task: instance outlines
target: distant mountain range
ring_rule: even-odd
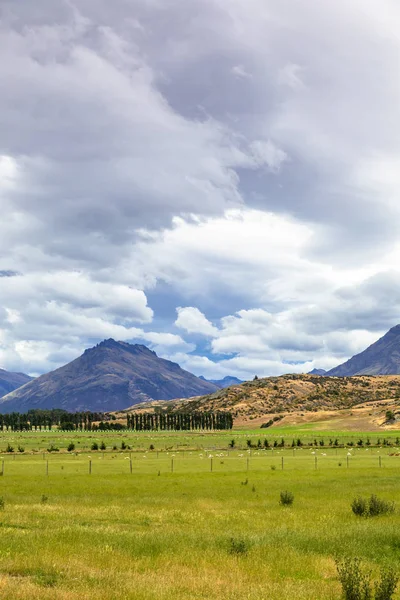
[[[326,375],[327,371],[323,369],[319,369],[315,368],[307,374],[312,375],[317,375],[322,376]]]
[[[0,368],[0,398],[2,397],[32,380],[33,378],[23,373],[19,373],[9,372]]]
[[[134,345],[109,339],[85,351],[83,355],[63,367],[34,379],[22,387],[13,391],[0,399],[0,412],[5,413],[15,411],[24,412],[30,409],[61,408],[71,411],[91,410],[100,412],[124,409],[137,403],[149,400],[183,398],[211,393],[219,389],[217,385],[206,381],[182,369],[178,364],[158,357],[155,352],[142,345]]]
[[[338,377],[360,375],[385,375],[400,374],[400,325],[397,325],[388,331],[385,335],[362,352],[354,356],[344,363],[328,371],[325,375]]]
[[[227,376],[220,380],[208,380],[202,376],[198,377],[204,381],[208,381],[216,386],[221,389],[234,385],[238,385],[242,383],[243,383],[243,381],[235,377],[231,376]]]
[[[10,373],[0,369],[0,412],[25,411],[32,408],[63,408],[70,411],[92,410],[97,411],[117,411],[145,401],[178,399],[206,395],[231,386],[237,386],[243,383],[237,378],[228,376],[221,380],[208,381],[203,377],[198,377],[184,370],[177,364],[158,357],[153,351],[142,345],[134,345],[109,339],[85,351],[81,357],[56,370],[35,379],[21,373]],[[400,374],[400,324],[389,330],[383,337],[363,351],[337,367],[328,371],[321,369],[314,369],[308,375],[343,377],[362,375],[393,375]]]

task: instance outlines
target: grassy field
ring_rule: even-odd
[[[47,452],[51,445],[57,448],[61,453],[67,451],[68,446],[72,441],[77,452],[83,452],[91,450],[92,444],[104,442],[107,451],[120,450],[123,443],[133,451],[145,451],[153,447],[157,451],[211,450],[228,448],[230,441],[235,439],[235,447],[246,450],[248,439],[254,445],[267,438],[272,446],[276,439],[279,443],[283,437],[286,445],[290,445],[299,438],[306,445],[323,440],[326,447],[337,438],[340,445],[355,444],[362,438],[364,446],[369,439],[371,445],[383,445],[384,438],[394,445],[400,445],[400,430],[382,430],[381,432],[343,431],[334,428],[323,430],[313,428],[313,424],[305,424],[301,426],[290,426],[273,427],[269,429],[236,429],[232,431],[186,432],[132,432],[128,431],[118,432],[62,432],[55,430],[50,431],[14,432],[0,432],[0,454],[6,452],[7,446],[11,446],[16,454],[19,447],[26,453],[38,453]]]
[[[0,599],[29,599],[170,600],[174,599],[247,600],[279,599],[338,600],[341,594],[334,561],[334,556],[358,556],[376,573],[381,564],[397,565],[400,557],[400,457],[388,455],[398,453],[396,448],[337,448],[255,450],[212,450],[233,438],[246,440],[252,432],[245,432],[199,436],[191,434],[117,434],[4,433],[0,439],[0,448],[21,442],[26,448],[45,449],[50,444],[60,446],[60,452],[3,454],[4,474],[0,478],[0,495],[5,501],[0,514]],[[373,494],[398,503],[395,514],[367,519],[354,516],[350,507],[354,496]],[[91,440],[105,440],[107,447],[120,446],[124,435],[134,451],[89,452]],[[282,490],[292,491],[295,497],[293,506],[284,508],[278,502]],[[82,443],[80,453],[66,453],[65,446],[73,439]],[[255,438],[269,436],[269,432],[256,432]],[[147,450],[150,442],[156,447],[154,451]]]

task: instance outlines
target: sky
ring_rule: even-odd
[[[373,342],[400,321],[400,4],[395,0],[245,0],[1,0],[0,15],[0,368],[37,375],[61,366],[106,337],[143,344],[192,372],[213,379],[231,375],[244,379],[334,367]]]

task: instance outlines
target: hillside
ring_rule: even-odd
[[[41,409],[54,407],[74,411],[90,410],[95,411],[105,411],[120,410],[139,402],[150,400],[193,396],[213,392],[218,388],[213,384],[202,380],[181,368],[178,364],[160,358],[145,346],[119,342],[109,339],[85,351],[83,355],[63,367],[35,379],[23,387],[7,395],[0,400],[0,413],[16,411],[23,412],[33,408]]]
[[[381,375],[400,374],[400,325],[397,325],[388,331],[385,335],[362,352],[354,356],[344,363],[328,371],[326,375],[339,377],[359,375]]]
[[[372,377],[367,376],[340,378],[305,374],[303,375],[285,375],[246,382],[205,396],[168,402],[152,402],[139,405],[130,409],[146,411],[164,409],[175,411],[213,411],[226,410],[232,412],[235,418],[235,424],[264,423],[274,416],[296,413],[300,415],[322,411],[334,411],[351,408],[362,403],[380,402],[389,400],[400,405],[400,376]]]
[[[33,379],[29,376],[23,373],[19,373],[9,372],[0,368],[0,398],[27,383]]]

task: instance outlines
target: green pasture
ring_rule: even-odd
[[[6,451],[7,446],[11,446],[18,455],[18,447],[27,453],[39,453],[46,452],[52,445],[62,453],[66,451],[69,444],[74,443],[76,452],[85,452],[91,450],[91,444],[104,442],[107,450],[120,449],[123,443],[133,451],[146,451],[152,447],[158,452],[193,450],[209,450],[224,449],[228,448],[231,440],[235,440],[235,448],[242,449],[247,449],[249,441],[254,445],[267,439],[272,446],[275,441],[280,443],[283,437],[286,446],[291,446],[292,442],[299,439],[306,445],[323,441],[326,448],[337,439],[341,446],[352,442],[355,446],[361,438],[364,445],[369,441],[373,445],[382,445],[385,439],[393,445],[400,445],[400,431],[385,431],[381,433],[373,432],[313,431],[309,425],[298,427],[274,427],[267,429],[235,429],[231,431],[195,431],[191,432],[183,431],[178,432],[152,431],[134,432],[130,431],[112,432],[93,432],[89,431],[63,432],[56,429],[46,431],[0,432],[0,453]]]
[[[333,557],[357,556],[376,574],[382,564],[398,565],[400,557],[400,456],[396,447],[342,448],[328,447],[263,450],[242,448],[228,449],[226,441],[237,437],[237,432],[206,434],[206,441],[196,434],[104,433],[61,434],[54,432],[3,433],[0,437],[0,448],[21,441],[29,448],[46,448],[48,444],[60,445],[60,452],[0,453],[0,495],[5,503],[0,512],[0,600],[181,600],[185,599],[222,600],[339,600],[341,592]],[[355,496],[373,494],[396,503],[395,514],[370,518],[355,517],[349,507]],[[132,451],[91,451],[87,448],[93,439],[120,446],[127,435]],[[294,492],[294,506],[284,507],[279,504],[280,491]],[[82,441],[80,452],[66,453],[66,443],[78,438]],[[243,447],[251,432],[244,432]],[[152,442],[155,450],[147,449]]]

